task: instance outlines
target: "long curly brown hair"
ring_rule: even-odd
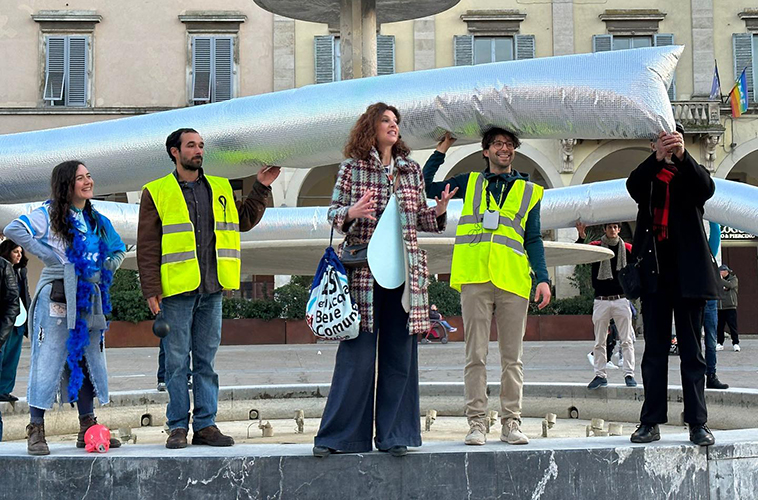
[[[344,149],[344,155],[348,158],[367,160],[370,154],[371,148],[377,146],[377,126],[380,122],[384,112],[388,110],[393,112],[397,118],[398,125],[400,124],[401,118],[397,109],[393,106],[388,105],[382,102],[378,102],[369,106],[365,112],[359,118],[351,131],[349,138]],[[406,157],[410,154],[410,150],[399,136],[392,149],[392,156],[395,157],[399,156]]]
[[[68,218],[69,211],[72,205],[71,200],[73,195],[76,178],[76,174],[79,165],[85,165],[79,160],[69,160],[61,163],[54,167],[51,178],[50,221],[51,229],[68,244],[72,244],[73,236]],[[89,200],[86,200],[83,212],[93,226],[97,223],[97,216]]]

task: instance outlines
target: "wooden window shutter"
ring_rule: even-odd
[[[674,45],[674,34],[654,34],[654,46],[665,46]],[[675,73],[668,91],[669,99],[672,101],[676,100],[676,76]]]
[[[86,106],[87,102],[88,62],[88,48],[89,42],[88,37],[84,36],[67,36],[68,46],[68,59],[66,83],[66,106]]]
[[[514,51],[516,60],[530,59],[535,58],[535,39],[534,35],[516,35],[514,38],[515,49]]]
[[[395,35],[377,35],[377,75],[387,75],[395,73]]]
[[[45,85],[43,95],[43,99],[47,101],[58,101],[63,99],[63,94],[65,75],[65,67],[66,37],[54,36],[46,37],[46,48]]]
[[[454,66],[469,65],[474,65],[474,39],[473,35],[456,35],[454,38]]]
[[[742,70],[747,68],[746,75],[748,90],[748,103],[751,99],[754,101],[758,101],[755,91],[754,72],[754,65],[752,41],[753,33],[735,33],[732,35],[733,43],[734,69],[734,76],[735,80],[740,77]],[[729,90],[733,89],[730,86]]]
[[[192,70],[193,74],[192,85],[192,100],[209,102],[211,99],[211,92],[212,68],[211,64],[212,56],[212,51],[211,49],[212,41],[210,37],[194,37],[192,40]]]
[[[214,55],[213,68],[213,89],[212,102],[218,102],[228,100],[233,97],[233,74],[234,70],[233,51],[233,39],[230,37],[217,37],[213,39],[213,51]]]
[[[315,83],[326,83],[334,81],[334,49],[335,37],[331,35],[324,36],[314,36],[315,79]]]
[[[612,51],[613,36],[608,34],[603,34],[599,35],[593,35],[593,52]]]

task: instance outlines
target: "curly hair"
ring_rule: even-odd
[[[369,106],[365,112],[360,116],[353,128],[344,149],[344,157],[362,160],[367,160],[370,154],[371,148],[377,146],[377,126],[380,122],[384,112],[388,110],[393,112],[397,118],[398,126],[401,120],[398,110],[393,106],[388,105],[382,102],[378,102]],[[398,135],[398,139],[392,148],[392,153],[393,157],[400,156],[405,158],[410,154],[410,150]]]
[[[73,195],[77,172],[79,165],[84,165],[80,160],[70,160],[61,163],[54,167],[51,178],[50,219],[50,225],[52,230],[69,245],[73,242],[73,236],[70,232],[71,227],[67,218],[72,205],[71,200]],[[97,227],[97,214],[89,200],[86,200],[83,212],[93,227]]]
[[[11,260],[10,256],[11,252],[17,248],[21,247],[13,241],[9,239],[6,239],[0,243],[0,257],[4,258],[10,262]],[[22,255],[21,259],[18,264],[14,265],[14,269],[18,269],[26,267],[28,260],[26,256],[26,252],[22,249]]]

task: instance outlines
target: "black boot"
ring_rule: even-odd
[[[659,428],[657,424],[651,425],[642,423],[638,425],[636,430],[631,437],[631,441],[635,443],[647,443],[659,440],[660,438],[660,433]]]
[[[706,424],[690,424],[689,427],[690,441],[696,445],[705,446],[713,445],[715,442],[715,438]]]
[[[730,385],[720,382],[720,381],[715,373],[706,375],[706,388],[713,389],[728,389]]]

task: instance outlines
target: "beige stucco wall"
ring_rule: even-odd
[[[185,106],[187,101],[187,82],[188,46],[186,26],[177,17],[188,11],[220,9],[243,12],[248,18],[240,27],[239,36],[238,96],[246,96],[271,91],[273,79],[272,41],[273,15],[261,9],[251,0],[227,0],[221,5],[211,5],[205,0],[163,0],[159,2],[136,1],[128,2],[96,2],[92,0],[70,0],[66,3],[50,0],[40,0],[32,2],[3,2],[3,10],[0,14],[0,44],[3,54],[10,54],[9,66],[15,71],[0,71],[0,107],[37,107],[40,103],[43,65],[40,48],[40,27],[30,16],[42,10],[95,10],[103,19],[95,27],[93,41],[94,57],[92,103],[96,107],[141,106]]]

